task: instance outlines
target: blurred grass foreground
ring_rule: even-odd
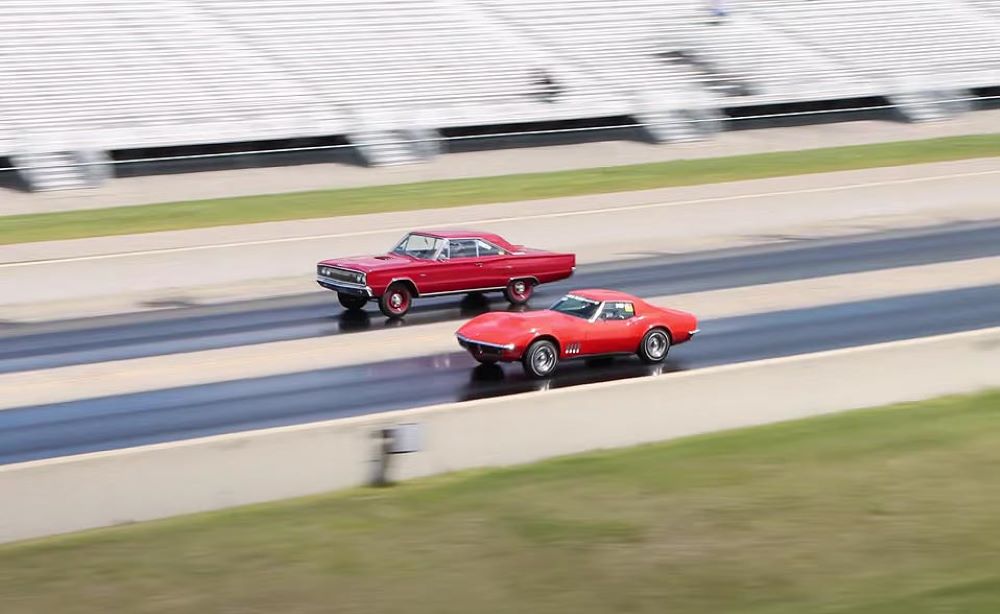
[[[464,473],[403,484],[391,489],[362,490],[116,528],[0,547],[0,613],[267,612],[552,613],[663,612],[915,614],[1000,612],[1000,391],[992,393],[848,413],[623,450],[594,453],[510,469]]]
[[[62,212],[4,216],[0,221],[0,244],[6,244],[176,230],[241,224],[518,201],[705,184],[785,176],[1000,156],[1000,134],[991,134],[818,149],[575,170],[292,193],[240,197]]]

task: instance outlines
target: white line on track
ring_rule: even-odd
[[[706,203],[744,200],[852,190],[897,185],[902,185],[1000,174],[1000,170],[989,170],[893,180],[878,181],[845,185],[704,198],[593,209],[503,217],[488,218],[458,222],[434,224],[435,227],[459,227],[544,219],[573,217]],[[63,258],[33,260],[16,262],[0,263],[0,269],[77,262],[107,260],[141,256],[263,245],[270,245],[305,241],[406,232],[413,230],[411,226],[347,232],[191,246],[132,251]]]

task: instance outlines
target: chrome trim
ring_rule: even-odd
[[[316,276],[316,281],[322,285],[348,289],[362,291],[370,297],[373,296],[372,290],[369,286],[362,284],[357,284],[336,280],[319,275]]]
[[[504,290],[506,286],[502,286],[498,287],[491,287],[483,288],[467,289],[452,291],[419,294],[420,297],[425,297],[442,296],[462,294],[476,292],[497,291]]]
[[[352,269],[337,265],[333,265],[317,264],[317,276],[324,277],[319,271],[324,268],[337,270],[360,275],[362,280],[358,285],[363,286],[367,284],[367,273],[363,271]],[[338,283],[353,284],[357,282],[348,282],[327,277],[325,278]]]
[[[689,336],[692,337],[699,333],[701,329],[697,328],[689,332]]]
[[[456,337],[461,341],[466,343],[478,345],[506,351],[511,351],[514,344],[508,344],[504,345],[480,341],[471,339],[460,334],[456,333]]]

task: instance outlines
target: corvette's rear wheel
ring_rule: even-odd
[[[522,305],[527,303],[532,295],[534,286],[531,280],[520,279],[518,280],[511,280],[506,287],[504,293],[507,300],[514,305]]]
[[[345,309],[352,310],[358,310],[363,309],[368,300],[364,297],[342,293],[338,293],[338,299],[340,303]]]
[[[530,377],[535,378],[543,378],[549,376],[555,369],[558,362],[558,351],[555,345],[551,341],[545,340],[539,340],[532,344],[525,353],[522,359],[522,363],[526,374]]]
[[[397,283],[390,285],[379,300],[379,306],[382,313],[388,317],[393,318],[398,318],[403,316],[409,311],[412,301],[412,295],[408,287],[405,284]]]
[[[663,328],[656,328],[647,332],[640,343],[637,353],[640,359],[647,364],[653,364],[661,362],[665,359],[669,351],[671,343],[669,334]]]

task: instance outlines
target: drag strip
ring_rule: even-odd
[[[619,359],[609,365],[589,367],[579,362],[565,362],[552,380],[538,382],[525,379],[517,365],[492,368],[478,367],[468,355],[458,352],[260,378],[0,411],[0,462],[7,463],[231,432],[381,412],[388,410],[506,395],[547,387],[566,387],[590,382],[647,376],[740,362],[990,327],[1000,325],[1000,285],[987,286],[704,321],[701,335],[692,343],[675,347],[665,365],[649,368],[632,359]]]
[[[8,326],[0,330],[0,373],[4,373],[298,339],[364,331],[392,325],[417,325],[470,317],[487,310],[508,308],[503,300],[463,300],[458,297],[422,300],[403,322],[388,322],[371,305],[363,315],[342,312],[333,293],[317,290],[299,296],[214,306],[193,307],[63,322]],[[572,279],[540,288],[531,305],[542,308],[568,289],[583,287],[611,287],[646,297],[738,287],[825,276],[1000,255],[1000,223],[991,222],[810,241],[788,240],[780,244],[673,256],[665,244],[664,253],[638,259],[580,267]]]

